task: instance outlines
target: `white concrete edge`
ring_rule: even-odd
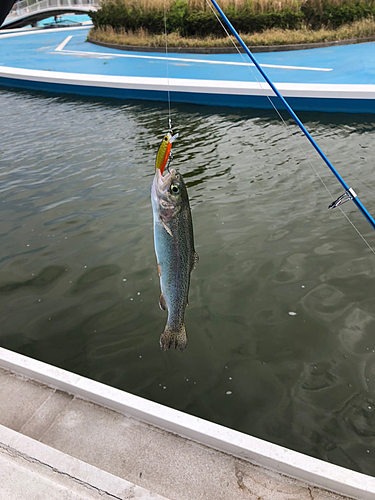
[[[205,445],[250,461],[264,467],[326,489],[362,500],[373,500],[375,496],[375,478],[334,465],[219,425],[204,420],[167,407],[52,366],[2,348],[0,348],[0,367],[59,389],[153,425]]]
[[[42,70],[34,70],[2,66],[0,64],[0,78],[9,78],[58,84],[103,87],[150,91],[160,91],[202,93],[236,95],[274,95],[272,90],[266,82],[258,82],[193,79],[162,78],[154,77],[132,77],[92,74],[62,72]],[[277,87],[284,97],[317,98],[375,99],[375,85],[363,84],[310,84],[288,83],[276,83]]]
[[[148,490],[100,469],[37,441],[1,425],[0,426],[0,444],[5,450],[9,449],[17,452],[26,458],[43,465],[51,469],[56,473],[68,476],[74,480],[85,483],[97,490],[107,493],[118,498],[127,499],[140,498],[144,500],[167,500],[166,498],[153,493]]]

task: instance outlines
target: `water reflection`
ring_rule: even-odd
[[[173,126],[180,133],[175,149],[175,162],[187,181],[193,215],[196,245],[201,260],[193,274],[186,318],[190,346],[182,355],[176,352],[160,353],[158,340],[166,319],[158,307],[159,287],[153,245],[150,197],[155,151],[168,124],[165,105],[53,96],[40,93],[0,90],[0,188],[1,198],[0,247],[1,345],[139,395],[335,463],[373,474],[375,449],[374,432],[375,351],[374,256],[339,211],[327,211],[330,198],[308,161],[312,163],[334,196],[341,194],[340,186],[285,115],[292,137],[278,117],[267,111],[240,110],[181,105],[172,107]],[[328,156],[371,211],[375,188],[372,174],[375,126],[374,115],[355,115],[299,113],[301,118]],[[350,203],[343,208],[373,247],[375,240],[372,229]]]

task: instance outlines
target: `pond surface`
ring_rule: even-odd
[[[274,112],[172,105],[172,123],[180,135],[174,146],[175,163],[188,183],[199,263],[193,272],[186,321],[189,343],[186,352],[160,352],[159,339],[167,317],[158,307],[159,285],[154,251],[150,194],[156,150],[168,123],[166,104],[58,97],[41,93],[0,90],[0,282],[1,346],[166,405],[313,456],[369,474],[375,474],[375,256],[339,210],[327,210],[331,198],[311,166],[311,162],[335,198],[344,191],[309,144],[289,121],[290,132]],[[303,121],[349,185],[354,188],[369,211],[375,214],[375,115],[299,114]],[[371,246],[375,248],[375,232],[351,202],[342,208]]]

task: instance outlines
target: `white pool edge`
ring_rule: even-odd
[[[40,84],[66,85],[66,89],[77,87],[84,87],[90,89],[136,90],[146,92],[174,92],[181,93],[226,95],[243,97],[274,96],[273,91],[266,82],[260,82],[225,80],[219,80],[171,78],[131,76],[121,76],[84,73],[75,73],[64,71],[57,71],[41,70],[3,66],[0,63],[0,78]],[[375,100],[375,84],[332,84],[310,83],[284,83],[276,83],[277,88],[285,98],[336,99]]]
[[[334,465],[219,425],[181,412],[86,378],[13,352],[0,347],[0,367],[7,370],[101,405],[147,423],[213,448],[250,461],[253,463],[328,490],[363,500],[373,500],[375,496],[375,478]]]

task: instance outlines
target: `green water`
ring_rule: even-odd
[[[172,105],[174,129],[181,133],[175,145],[175,164],[184,176],[189,191],[199,263],[192,275],[189,305],[185,320],[190,343],[185,353],[159,350],[159,339],[167,316],[158,306],[159,286],[153,244],[150,190],[157,147],[167,126],[166,105],[159,104],[56,97],[47,94],[0,90],[0,315],[0,345],[21,353],[186,412],[364,473],[375,474],[375,256],[338,209],[329,212],[330,197],[305,157],[309,158],[335,197],[344,190],[291,123],[292,136],[273,112]],[[374,216],[374,195],[375,115],[305,114],[299,115],[342,175]],[[351,202],[343,209],[370,244],[375,248],[375,233]]]

